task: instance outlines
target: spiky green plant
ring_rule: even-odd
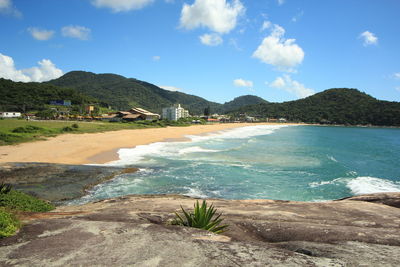
[[[0,186],[0,194],[7,194],[11,191],[12,187],[10,184],[1,183]]]
[[[172,224],[203,229],[219,234],[225,231],[228,225],[221,225],[222,219],[220,218],[222,214],[216,215],[216,211],[212,203],[208,208],[205,199],[200,206],[198,199],[194,205],[194,210],[187,212],[181,205],[181,209],[184,216],[182,216],[175,212],[176,217]]]

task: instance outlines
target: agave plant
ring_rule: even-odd
[[[13,187],[9,184],[1,183],[0,186],[0,194],[6,194],[10,192],[12,188]]]
[[[219,234],[225,231],[228,225],[221,225],[222,220],[220,218],[222,214],[216,215],[216,210],[211,203],[211,205],[208,208],[205,199],[200,206],[198,199],[194,205],[194,209],[193,212],[187,212],[181,205],[181,209],[183,213],[183,217],[177,213],[175,213],[176,217],[172,224],[174,224],[203,229]]]

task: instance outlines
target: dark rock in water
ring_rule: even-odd
[[[86,190],[95,185],[111,179],[115,176],[122,173],[133,172],[138,169],[132,168],[126,169],[122,168],[82,165],[46,164],[48,163],[8,163],[0,165],[0,182],[12,184],[13,188],[20,190],[24,192],[55,203],[59,201],[72,199],[80,197],[84,195]]]
[[[228,231],[218,236],[205,231],[186,227],[169,225],[168,221],[174,218],[174,212],[180,210],[180,204],[186,209],[192,209],[195,199],[176,195],[139,195],[121,197],[78,206],[62,206],[49,213],[27,214],[24,219],[26,224],[16,236],[0,240],[0,266],[184,266],[396,266],[400,266],[400,209],[384,204],[350,199],[317,203],[267,200],[231,200],[209,199],[208,203],[213,203],[229,226]],[[387,193],[385,202],[391,198],[396,199],[400,197],[400,193]],[[379,198],[379,194],[368,196]]]

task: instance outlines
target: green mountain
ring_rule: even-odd
[[[114,109],[121,110],[125,110],[135,106],[147,109],[154,112],[160,113],[162,108],[176,103],[180,103],[193,114],[202,114],[205,107],[209,106],[216,111],[221,111],[221,104],[208,101],[200,97],[195,96],[179,92],[174,92],[162,89],[152,84],[138,80],[113,74],[95,74],[90,72],[76,71],[72,71],[57,79],[47,82],[57,86],[73,88],[85,94],[99,99],[109,104]]]
[[[251,95],[245,95],[243,96],[237,97],[231,101],[227,102],[226,101],[223,105],[223,108],[224,112],[229,112],[244,106],[260,104],[265,104],[269,102],[257,96]]]
[[[339,89],[331,89],[324,91],[303,99],[281,103],[264,103],[242,107],[231,113],[236,115],[245,113],[248,115],[273,118],[278,118],[283,117],[292,121],[300,121],[308,123],[345,124],[355,125],[360,124],[365,125],[369,124],[383,126],[400,126],[400,103],[378,100],[356,89],[348,89],[343,88]]]
[[[124,110],[137,106],[155,112],[160,113],[163,107],[167,107],[179,103],[192,114],[203,114],[205,108],[209,107],[212,113],[223,113],[226,111],[235,109],[241,106],[266,102],[265,100],[255,96],[244,96],[237,98],[230,102],[223,104],[212,102],[200,97],[180,92],[165,90],[153,84],[146,82],[113,74],[95,74],[90,72],[76,71],[72,71],[57,79],[47,82],[57,86],[73,88],[84,94],[89,95],[109,104],[113,109]]]
[[[83,94],[74,89],[68,88],[61,88],[50,84],[30,82],[31,83],[15,82],[9,80],[0,78],[0,111],[13,111],[26,112],[34,110],[41,110],[45,109],[45,105],[48,105],[50,101],[59,100],[71,100],[73,105],[81,105],[87,103],[96,103],[99,101],[92,97]]]

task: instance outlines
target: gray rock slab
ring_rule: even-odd
[[[354,199],[316,203],[263,200],[227,200],[213,199],[207,200],[223,213],[224,222],[230,225],[229,230],[222,235],[215,235],[203,230],[171,225],[167,223],[174,217],[173,213],[180,210],[180,206],[191,209],[196,200],[178,195],[145,195],[123,197],[105,200],[80,206],[62,206],[52,212],[46,213],[25,214],[24,219],[26,224],[16,236],[0,240],[0,265],[7,266],[208,266],[400,266],[400,209],[385,204]],[[396,202],[400,196],[400,192],[381,195],[377,194],[364,197],[391,199],[390,203]]]

